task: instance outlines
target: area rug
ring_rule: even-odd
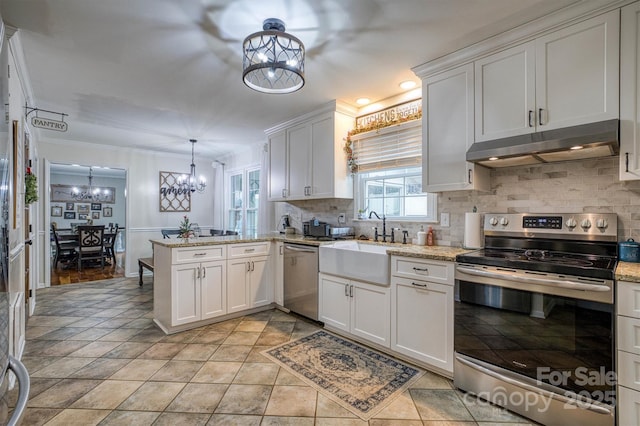
[[[264,356],[272,360],[315,389],[364,420],[368,420],[389,404],[413,383],[423,375],[424,371],[408,365],[382,354],[324,331],[319,331],[307,336],[261,352]]]

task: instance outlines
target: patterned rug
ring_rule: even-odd
[[[368,420],[390,403],[414,382],[423,375],[424,371],[410,366],[387,356],[323,331],[319,331],[307,336],[261,352],[266,356],[317,390],[364,420]]]

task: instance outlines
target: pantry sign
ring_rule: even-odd
[[[31,117],[31,124],[35,127],[40,128],[62,132],[66,132],[68,128],[67,122],[62,121],[54,120],[43,118],[37,116]]]

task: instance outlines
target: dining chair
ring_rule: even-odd
[[[118,225],[116,223],[114,231],[107,234],[105,234],[104,241],[104,246],[105,256],[110,260],[112,265],[114,265],[116,260],[115,257],[115,252],[114,248],[118,233],[119,229]]]
[[[104,261],[105,257],[104,248],[104,225],[92,226],[88,226],[78,226],[78,246],[77,250],[78,256],[77,262],[78,266],[78,271],[82,271],[82,262],[89,260],[99,260],[102,268],[104,268]]]
[[[57,231],[53,225],[51,231],[55,245],[54,269],[58,269],[58,262],[67,262],[67,265],[74,261],[77,255],[76,250],[78,246],[77,242],[73,241],[69,242],[60,242],[58,236]]]
[[[224,235],[224,230],[212,229],[210,229],[210,235],[213,236],[220,236]]]
[[[238,231],[226,230],[224,234],[225,235],[238,235]]]
[[[180,235],[180,230],[174,229],[162,229],[161,232],[163,236],[163,239],[170,239],[172,235],[176,236]]]

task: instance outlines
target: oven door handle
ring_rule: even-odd
[[[536,394],[540,394],[557,400],[563,403],[588,409],[599,414],[612,415],[612,411],[604,407],[584,400],[577,395],[574,397],[570,397],[546,390],[523,382],[514,378],[505,375],[498,372],[477,364],[463,355],[456,353],[455,357],[457,361],[466,366],[481,372],[494,378]]]
[[[456,271],[471,275],[492,278],[515,280],[522,283],[536,284],[553,287],[587,291],[604,292],[610,292],[611,288],[605,285],[590,284],[567,280],[560,280],[545,278],[537,278],[507,271],[487,271],[461,266],[457,266]]]

